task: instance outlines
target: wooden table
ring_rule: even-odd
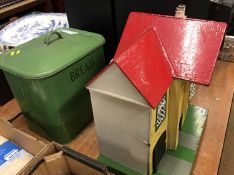
[[[230,110],[234,87],[234,64],[228,62],[218,61],[216,66],[210,86],[207,87],[199,85],[197,87],[196,94],[192,100],[192,104],[208,108],[209,112],[207,124],[202,140],[197,157],[197,160],[194,166],[192,175],[213,175],[217,174],[221,156]],[[98,149],[94,123],[92,123],[67,146],[90,157],[95,158],[100,154]],[[3,106],[0,110],[0,116],[9,119],[9,115],[15,115],[19,109],[16,102],[14,100],[8,103],[7,106]],[[13,125],[18,128],[44,141],[47,141],[36,134],[30,131],[26,126],[24,117],[20,116],[20,117],[13,121]]]
[[[221,156],[227,126],[232,99],[233,95],[234,85],[234,75],[233,77],[234,69],[234,64],[232,63],[219,61],[216,66],[210,86],[206,87],[202,86],[198,86],[195,97],[193,98],[192,103],[201,106],[208,108],[209,110],[207,125],[200,147],[197,157],[197,161],[194,167],[193,174],[196,175],[213,175],[217,174]]]

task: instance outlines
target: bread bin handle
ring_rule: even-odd
[[[52,36],[53,35],[57,35],[58,39],[57,37],[57,41],[59,39],[63,39],[63,37],[59,32],[55,31],[53,32],[51,32],[47,34],[44,40],[44,45],[45,43],[48,47],[54,40],[50,40]]]

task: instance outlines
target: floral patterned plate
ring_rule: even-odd
[[[24,43],[32,39],[42,35],[48,32],[49,31],[59,28],[65,28],[69,27],[67,18],[66,14],[62,13],[40,13],[36,14],[33,14],[22,17],[11,23],[5,27],[0,31],[0,42],[1,44],[14,47]]]

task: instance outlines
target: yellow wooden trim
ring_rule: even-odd
[[[191,83],[187,81],[183,81],[184,85],[184,90],[183,103],[182,112],[183,110],[182,126],[183,124],[184,123],[187,112],[188,107],[189,103],[189,97],[190,87]]]
[[[184,84],[182,80],[174,80],[169,89],[169,101],[168,128],[167,128],[168,130],[167,134],[168,140],[167,145],[168,149],[174,150],[177,148],[179,136],[179,126],[180,120],[183,115],[183,110]]]
[[[169,95],[169,91],[167,91],[166,114],[166,116],[164,120],[160,126],[155,133],[156,119],[156,109],[151,109],[151,113],[150,120],[151,118],[150,127],[150,146],[149,163],[149,171],[151,175],[153,172],[153,151],[159,139],[163,133],[167,130],[168,116],[168,105]],[[167,140],[166,138],[166,142],[167,144]]]
[[[153,172],[153,151],[158,141],[162,134],[166,131],[167,137],[166,136],[166,141],[167,149],[170,149],[175,150],[178,144],[179,134],[179,127],[181,116],[182,118],[182,123],[184,122],[186,113],[187,111],[188,103],[189,91],[190,83],[182,80],[174,80],[167,92],[167,106],[166,117],[160,126],[155,133],[156,119],[156,109],[151,109],[150,124],[150,143],[149,164],[149,171],[151,175]]]

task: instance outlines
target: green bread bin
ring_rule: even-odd
[[[92,119],[92,110],[90,98],[88,91],[84,87],[89,80],[104,67],[104,61],[105,63],[103,48],[105,40],[101,35],[84,31],[69,28],[67,29],[61,29],[53,31],[8,51],[0,55],[0,68],[3,70],[9,84],[21,108],[23,113],[28,120],[28,124],[29,128],[43,136],[61,143],[67,143],[73,139]]]

